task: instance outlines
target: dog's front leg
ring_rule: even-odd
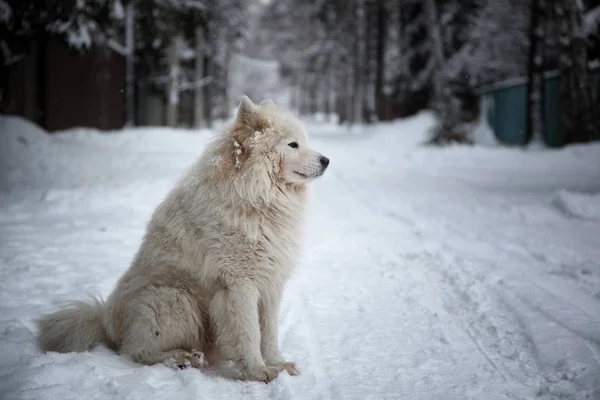
[[[244,379],[269,382],[276,378],[284,366],[266,366],[261,354],[261,339],[258,308],[259,293],[256,287],[250,282],[246,282],[228,286],[218,291],[215,295],[209,307],[210,316],[216,330],[217,337],[216,339],[222,356],[227,359],[232,360],[241,367]]]
[[[291,375],[299,375],[299,371],[294,362],[289,362],[285,361],[279,350],[278,339],[278,326],[279,312],[281,297],[281,291],[276,293],[264,294],[261,298],[259,305],[261,338],[261,352],[265,363],[269,366],[275,366],[283,368]]]

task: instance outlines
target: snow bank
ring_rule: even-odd
[[[0,116],[0,191],[5,191],[27,181],[39,181],[36,177],[44,178],[45,168],[45,162],[48,157],[47,150],[50,139],[46,132],[34,123],[20,117],[6,117]]]
[[[88,128],[75,128],[54,133],[50,135],[36,125],[19,117],[0,116],[0,204],[10,200],[36,198],[49,200],[70,193],[78,198],[87,197],[94,189],[103,190],[107,186],[113,188],[131,187],[139,182],[131,182],[125,171],[144,179],[153,179],[156,183],[167,178],[169,183],[173,178],[170,174],[190,164],[203,148],[205,142],[212,137],[213,132],[208,130],[171,129],[158,127],[135,128],[117,132],[103,132]],[[80,187],[87,187],[81,192]],[[153,172],[147,174],[142,171]]]
[[[600,193],[594,194],[580,193],[563,190],[556,193],[556,195],[551,199],[551,203],[559,210],[567,215],[580,218],[600,221]]]

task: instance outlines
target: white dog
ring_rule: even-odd
[[[270,382],[284,369],[292,375],[298,374],[295,364],[284,360],[278,346],[278,311],[285,281],[290,277],[299,255],[306,201],[306,184],[323,174],[329,163],[327,158],[308,148],[305,130],[292,114],[267,100],[257,105],[244,95],[233,125],[209,145],[201,157],[158,207],[150,220],[141,246],[132,264],[105,303],[97,301],[93,304],[76,302],[70,307],[42,317],[38,322],[40,348],[45,351],[85,351],[101,343],[143,364],[168,363],[172,365],[200,367],[219,359],[233,360],[240,369],[244,379]]]

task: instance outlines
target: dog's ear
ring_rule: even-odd
[[[244,95],[242,98],[238,108],[237,119],[241,121],[242,120],[248,119],[254,112],[256,108],[256,106],[248,96]]]
[[[231,164],[233,168],[237,169],[241,168],[243,164],[248,158],[255,143],[252,138],[254,134],[258,129],[258,115],[257,110],[258,106],[247,96],[243,95],[238,108],[236,120],[230,129],[227,131],[225,144],[222,155],[225,158],[231,157]]]
[[[259,105],[262,107],[267,108],[271,107],[275,107],[275,103],[269,98],[268,99],[264,99]]]

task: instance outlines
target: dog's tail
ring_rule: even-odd
[[[90,350],[99,344],[104,344],[109,345],[105,327],[103,323],[103,317],[104,303],[100,300],[94,298],[94,303],[89,303],[78,301],[74,301],[67,307],[55,313],[43,316],[37,321],[38,329],[38,345],[42,351],[52,351],[64,353],[69,352],[81,352]]]

